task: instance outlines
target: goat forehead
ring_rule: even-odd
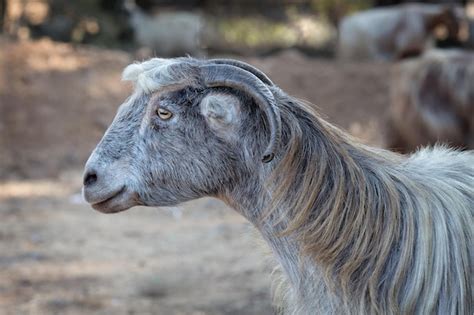
[[[195,78],[192,71],[192,65],[198,63],[197,60],[190,58],[177,58],[171,59],[153,58],[149,60],[141,63],[135,63],[128,66],[124,69],[122,76],[122,80],[127,81],[132,81],[136,89],[140,89],[146,93],[151,93],[160,89],[173,85],[192,84]]]
[[[139,92],[134,92],[124,103],[120,105],[117,112],[117,116],[126,116],[130,117],[133,116],[138,115],[142,112],[144,108],[146,108],[150,98],[150,96]]]

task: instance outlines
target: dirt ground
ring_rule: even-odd
[[[106,215],[95,212],[83,202],[80,194],[82,165],[112,119],[116,109],[130,91],[130,86],[120,82],[121,69],[134,58],[126,53],[52,43],[48,41],[13,43],[0,39],[0,314],[172,314],[272,314],[270,291],[271,266],[267,261],[260,239],[248,223],[217,200],[203,199],[170,209],[137,208],[117,215]],[[381,64],[340,64],[330,60],[309,59],[295,52],[289,51],[275,56],[245,60],[260,68],[288,93],[316,104],[323,116],[368,143],[383,146],[385,113],[388,105],[388,79],[390,66]]]

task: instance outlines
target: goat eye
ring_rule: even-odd
[[[173,115],[170,111],[160,108],[159,107],[156,111],[156,115],[161,119],[163,120],[167,120],[171,118]]]

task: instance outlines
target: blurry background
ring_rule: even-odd
[[[80,194],[82,167],[113,117],[118,106],[130,93],[131,87],[120,81],[121,70],[130,62],[155,56],[166,57],[188,55],[202,57],[223,56],[241,59],[260,68],[288,93],[313,103],[327,120],[345,129],[365,143],[407,152],[427,143],[444,141],[465,149],[474,146],[474,76],[473,61],[474,33],[474,3],[467,1],[423,1],[434,6],[408,7],[401,5],[410,1],[380,0],[129,0],[0,0],[0,314],[272,314],[270,291],[271,264],[267,264],[260,239],[243,219],[216,200],[206,199],[171,209],[136,208],[121,214],[107,216],[96,212],[83,202]],[[396,5],[392,20],[380,19],[372,13],[344,22],[347,16],[368,10],[385,10],[388,5]],[[361,54],[358,46],[378,48],[370,54]],[[435,47],[444,49],[424,58]],[[395,23],[395,30],[386,26]]]

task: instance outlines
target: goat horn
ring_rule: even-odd
[[[270,86],[274,86],[274,84],[263,72],[251,65],[241,61],[230,59],[225,59],[219,58],[221,59],[210,59],[209,61],[210,63],[219,64],[225,64],[235,66],[245,70],[253,74],[263,82],[268,85]]]
[[[251,96],[265,114],[270,128],[270,141],[263,155],[262,162],[267,163],[274,159],[275,151],[279,144],[281,136],[281,122],[279,112],[273,95],[269,88],[256,76],[252,73],[237,66],[226,64],[213,64],[209,65],[204,65],[200,67],[201,72],[204,83],[208,87],[230,87],[244,92]]]

